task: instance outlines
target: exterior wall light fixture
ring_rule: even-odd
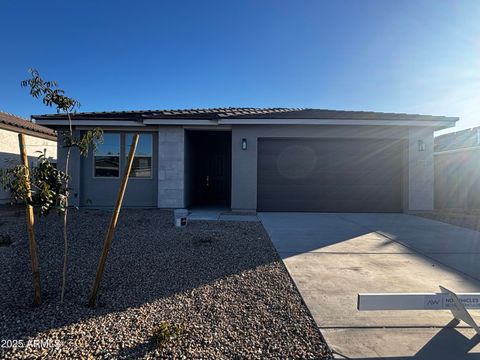
[[[246,150],[247,148],[247,139],[245,138],[242,139],[241,148],[242,150]]]
[[[424,141],[422,140],[418,140],[418,151],[425,151],[426,149],[426,145]]]

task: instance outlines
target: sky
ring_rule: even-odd
[[[54,0],[44,1],[0,0],[0,110],[23,116],[55,112],[20,87],[20,81],[28,77],[27,68],[37,68],[45,79],[58,81],[60,87],[82,104],[80,111],[97,111],[221,107],[295,107],[415,113],[461,117],[454,131],[480,125],[480,1],[438,0],[325,1],[315,0],[241,0],[197,1],[164,0],[160,1]]]

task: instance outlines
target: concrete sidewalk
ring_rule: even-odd
[[[329,214],[307,213],[261,213],[259,216],[329,345],[336,351],[353,359],[383,358],[390,359],[480,359],[480,337],[463,323],[454,329],[450,311],[390,311],[360,312],[356,309],[357,293],[362,292],[439,292],[439,284],[458,292],[480,292],[479,271],[480,233],[470,230],[418,217],[401,214]],[[480,322],[479,311],[471,311],[476,320]]]
[[[188,220],[195,220],[218,221],[237,221],[258,222],[259,220],[255,213],[246,213],[232,212],[226,208],[220,207],[201,207],[197,208],[193,208],[188,210]]]

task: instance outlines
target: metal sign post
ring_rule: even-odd
[[[463,321],[469,325],[480,335],[480,329],[470,314],[466,309],[480,309],[480,293],[455,293],[449,290],[444,287],[440,286],[441,293],[358,293],[357,308],[360,311],[397,310],[450,310],[455,319]]]

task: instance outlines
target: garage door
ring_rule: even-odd
[[[403,144],[401,140],[379,139],[279,139],[263,138],[258,141],[258,170],[257,207],[259,211],[314,211],[337,212],[400,212],[402,208],[402,174]]]

